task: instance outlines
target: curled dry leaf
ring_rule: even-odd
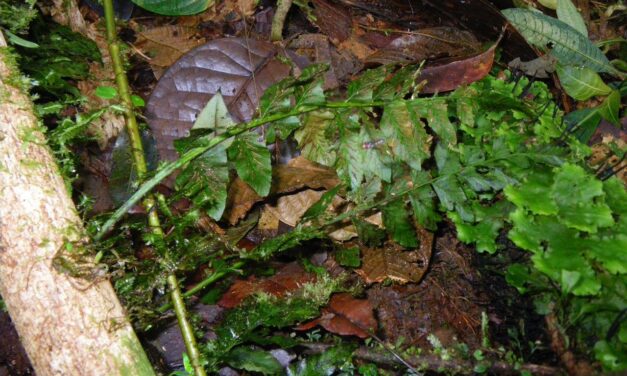
[[[298,157],[289,161],[287,165],[278,165],[273,170],[272,187],[269,195],[285,194],[306,188],[317,189],[331,189],[340,183],[334,170],[317,164],[302,157]],[[254,204],[264,199],[258,195],[245,183],[241,179],[236,178],[231,185],[229,189],[227,207],[225,217],[231,224],[237,223],[240,219],[244,217]]]
[[[396,38],[385,47],[375,52],[366,59],[366,63],[376,63],[384,65],[391,64],[401,64],[416,63],[426,59],[449,58],[457,58],[476,54],[480,49],[480,44],[473,34],[469,32],[450,27],[434,27],[430,28],[420,29]]]
[[[449,91],[453,90],[460,86],[474,82],[486,76],[491,70],[494,59],[495,48],[498,44],[498,41],[486,51],[478,55],[465,59],[438,66],[424,68],[421,73],[419,80],[426,80],[426,84],[422,89],[422,93],[431,93]]]
[[[268,278],[258,279],[254,276],[250,277],[246,280],[237,280],[223,295],[218,304],[225,308],[232,308],[237,306],[245,299],[255,293],[259,292],[263,292],[274,296],[281,297],[302,287],[303,284],[315,281],[315,275],[307,272],[303,268],[298,262],[293,262],[283,266],[276,274]]]
[[[416,283],[422,279],[428,268],[430,262],[432,251],[434,234],[421,228],[417,230],[420,241],[420,245],[418,249],[410,251],[405,251],[399,245],[390,242],[386,243],[382,249],[378,248],[370,248],[366,247],[362,248],[363,257],[362,268],[355,271],[369,284],[382,282],[388,279],[401,283],[413,282]]]
[[[147,121],[153,132],[161,159],[173,160],[178,157],[173,145],[175,139],[187,136],[196,118],[214,94],[221,92],[233,120],[237,122],[248,121],[252,119],[256,111],[260,97],[269,86],[288,75],[291,68],[274,57],[279,52],[271,43],[249,39],[233,38],[224,38],[211,41],[187,53],[169,68],[157,84],[147,104],[146,111]]]
[[[373,308],[370,302],[364,299],[357,299],[346,293],[342,293],[333,295],[327,307],[323,309],[321,317],[297,327],[296,330],[308,330],[318,325],[322,326],[329,332],[341,335],[354,335],[364,339],[368,337],[377,329],[377,322],[373,314]]]

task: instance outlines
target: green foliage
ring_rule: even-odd
[[[135,4],[149,11],[159,14],[169,16],[180,16],[197,14],[206,10],[209,6],[213,4],[213,0],[132,0]]]
[[[606,85],[597,73],[592,70],[587,68],[568,66],[558,66],[557,71],[561,84],[567,94],[577,100],[583,101],[595,96],[604,96],[609,94],[613,90]]]
[[[16,0],[0,0],[0,26],[14,34],[21,34],[27,31],[29,25],[37,16],[37,12],[34,8],[36,1],[32,0],[14,1]]]
[[[232,365],[236,364],[245,369],[258,368],[254,371],[268,370],[271,366],[264,355],[251,355],[250,350],[240,347],[240,345],[255,337],[255,332],[262,328],[282,328],[317,317],[320,307],[324,306],[332,293],[338,290],[339,281],[323,277],[313,284],[306,284],[302,289],[286,298],[280,299],[264,294],[260,294],[248,299],[245,304],[229,312],[219,327],[215,329],[216,339],[209,341],[205,348],[210,371],[216,371],[222,362],[227,361]],[[238,360],[234,363],[233,358]]]
[[[54,99],[69,100],[70,98],[77,99],[81,96],[79,90],[67,80],[82,80],[89,77],[89,62],[100,62],[101,58],[97,45],[92,41],[62,25],[45,21],[40,18],[31,24],[30,33],[32,40],[40,46],[36,48],[20,48],[20,69],[34,80],[35,90],[42,95],[51,95]]]
[[[576,30],[581,34],[586,37],[588,37],[588,33],[587,28],[585,22],[583,18],[579,13],[576,7],[571,0],[558,0],[557,5],[556,12],[559,20],[569,25]]]
[[[611,65],[601,50],[592,43],[588,38],[566,23],[538,12],[524,9],[507,9],[502,11],[505,16],[521,33],[530,43],[540,48],[551,46],[551,54],[557,58],[562,64],[587,67],[597,72],[605,72],[620,75],[618,71]]]
[[[352,367],[351,359],[353,350],[351,346],[342,345],[332,347],[319,354],[307,357],[294,365],[290,366],[290,375],[305,376],[334,375],[339,373],[345,366]],[[376,366],[374,375],[376,375]]]

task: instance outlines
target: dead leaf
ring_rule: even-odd
[[[494,55],[497,42],[485,52],[470,58],[453,62],[439,66],[424,68],[418,80],[426,80],[426,85],[422,88],[421,92],[426,93],[433,93],[453,90],[460,86],[474,82],[486,76],[491,70],[494,59]]]
[[[278,199],[276,206],[266,205],[264,209],[273,212],[274,214],[280,221],[293,227],[297,225],[300,219],[305,212],[320,199],[324,192],[309,189],[295,194],[283,196]]]
[[[371,304],[368,300],[354,298],[349,293],[341,293],[333,295],[327,307],[323,309],[321,317],[310,322],[297,327],[296,330],[308,330],[318,325],[322,326],[329,332],[341,335],[354,335],[364,339],[368,337],[377,329],[377,322],[373,314],[373,308]]]
[[[480,49],[480,44],[471,32],[449,27],[432,27],[409,32],[395,39],[387,46],[375,52],[366,59],[366,63],[376,63],[384,65],[391,64],[404,64],[415,63],[429,59],[460,57],[476,54]]]
[[[384,282],[387,278],[400,283],[412,282],[417,283],[422,279],[428,268],[432,253],[433,239],[433,233],[423,229],[417,230],[420,241],[420,245],[419,249],[411,251],[406,251],[400,246],[395,243],[387,242],[383,248],[373,248],[363,247],[362,250],[363,255],[362,268],[355,271],[364,279],[367,284]]]
[[[225,308],[232,308],[238,306],[243,300],[257,292],[263,292],[277,297],[281,297],[302,287],[303,284],[315,281],[315,275],[307,272],[303,268],[298,262],[293,262],[283,266],[276,274],[268,278],[258,279],[252,276],[245,280],[238,280],[232,284],[228,291],[223,294],[218,304]]]
[[[341,5],[325,0],[313,0],[314,16],[316,17],[315,24],[323,34],[327,36],[335,43],[341,42],[345,40],[350,36],[351,32],[352,21],[348,9]]]
[[[287,165],[278,165],[273,170],[273,178],[270,196],[275,195],[293,192],[304,188],[319,189],[330,189],[339,184],[339,180],[333,169],[322,166],[308,160],[303,157],[298,157],[289,161]],[[225,214],[225,218],[232,224],[237,223],[240,219],[244,217],[254,204],[264,199],[258,195],[245,183],[237,177],[231,184],[229,188],[227,207]]]
[[[139,38],[134,46],[138,48],[147,56],[151,58],[149,62],[153,67],[166,68],[170,66],[184,54],[203,43],[205,38],[197,38],[197,28],[175,25],[166,25],[139,32]]]
[[[146,111],[147,121],[153,132],[161,159],[173,160],[178,157],[173,145],[174,140],[188,135],[196,117],[215,93],[221,92],[231,115],[236,122],[248,121],[252,119],[257,109],[259,98],[268,87],[289,74],[290,67],[275,58],[279,51],[271,43],[249,39],[233,38],[223,38],[211,41],[187,53],[171,66],[158,82],[147,104]]]

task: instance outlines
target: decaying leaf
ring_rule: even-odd
[[[366,247],[362,248],[363,256],[362,268],[355,271],[368,283],[380,283],[387,279],[402,283],[412,282],[416,283],[421,280],[428,268],[432,252],[433,238],[433,233],[423,229],[418,229],[417,234],[419,235],[420,245],[418,249],[410,251],[403,250],[400,246],[395,243],[387,242],[383,248],[372,248]]]
[[[402,63],[400,64],[417,63],[423,60],[430,59],[460,57],[472,55],[478,52],[480,47],[479,43],[472,33],[465,31],[449,27],[434,27],[412,31],[411,34],[405,34],[395,39],[387,46],[375,52],[366,59],[366,63],[376,63],[384,65]]]
[[[245,280],[237,280],[223,295],[218,304],[225,308],[232,308],[237,306],[246,298],[257,292],[263,292],[275,296],[280,297],[285,295],[300,288],[303,284],[315,281],[315,275],[307,272],[303,268],[298,262],[293,262],[283,266],[276,274],[268,278],[258,279],[252,276]]]
[[[336,4],[327,0],[313,0],[314,15],[316,19],[314,22],[321,32],[329,37],[333,42],[340,42],[345,40],[350,36],[352,20],[347,8],[339,4]]]
[[[185,53],[196,47],[204,42],[204,38],[196,38],[197,29],[178,25],[167,25],[156,27],[139,33],[139,39],[134,45],[141,49],[144,54],[150,57],[150,63],[157,78],[162,73],[162,69],[170,66]]]
[[[278,52],[274,45],[266,42],[249,39],[231,38],[215,39],[187,53],[169,68],[157,84],[147,104],[146,111],[147,121],[153,132],[161,159],[172,160],[178,158],[173,146],[173,140],[188,136],[196,117],[214,94],[220,91],[235,122],[251,121],[257,108],[259,99],[267,87],[289,74],[290,67],[275,58]]]
[[[491,70],[494,59],[495,48],[498,45],[498,41],[486,51],[478,55],[465,59],[438,66],[424,68],[418,80],[426,80],[426,84],[421,91],[424,93],[431,93],[449,91],[453,90],[460,86],[474,82],[486,76]]]
[[[282,222],[291,226],[296,226],[305,212],[314,204],[318,201],[324,192],[309,189],[290,195],[284,196],[279,198],[276,206],[266,205],[263,210],[271,211]]]
[[[373,314],[373,308],[369,300],[357,299],[346,293],[341,293],[333,295],[327,307],[323,309],[321,317],[310,322],[299,326],[296,330],[308,330],[318,325],[333,333],[341,335],[354,335],[363,338],[369,337],[371,333],[375,331],[377,326],[377,322]]]
[[[286,165],[282,165],[276,166],[273,170],[272,188],[269,195],[285,194],[305,188],[318,189],[330,189],[339,184],[339,180],[333,170],[309,161],[301,156],[293,159]],[[253,205],[263,199],[258,194],[239,178],[234,180],[229,189],[227,208],[225,218],[233,225],[243,218]]]

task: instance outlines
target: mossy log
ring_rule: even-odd
[[[101,276],[85,277],[65,273],[54,263],[60,253],[70,248],[76,253],[86,244],[82,222],[78,215],[33,111],[33,106],[29,98],[20,87],[20,77],[12,62],[12,56],[0,36],[0,292],[35,370],[38,375],[154,375],[152,368],[109,281]],[[89,270],[85,265],[81,265],[82,270]]]

